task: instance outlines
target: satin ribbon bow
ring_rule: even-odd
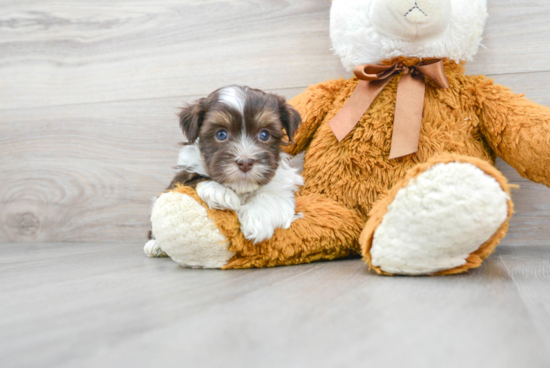
[[[329,124],[339,142],[343,140],[353,129],[378,95],[383,89],[394,77],[402,72],[404,73],[398,84],[391,146],[389,158],[392,159],[415,153],[418,149],[425,93],[425,76],[439,88],[445,89],[449,87],[442,60],[436,59],[418,63],[408,67],[400,63],[389,65],[360,65],[353,72],[360,81],[349,99],[343,107],[334,117]]]

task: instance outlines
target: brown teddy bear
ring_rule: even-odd
[[[536,104],[483,76],[464,75],[464,63],[477,52],[487,14],[485,0],[334,0],[331,12],[331,36],[335,52],[349,70],[355,70],[355,78],[327,82],[313,86],[289,102],[302,114],[303,123],[286,151],[293,155],[305,152],[303,176],[306,183],[296,195],[296,212],[304,214],[287,229],[277,229],[271,239],[258,244],[245,240],[234,212],[209,209],[191,188],[181,187],[161,195],[152,212],[153,230],[162,249],[178,263],[191,267],[228,268],[265,267],[334,259],[361,253],[368,265],[378,273],[411,275],[460,273],[480,265],[505,235],[513,208],[507,179],[493,166],[497,154],[526,177],[538,183],[550,185],[550,109]]]

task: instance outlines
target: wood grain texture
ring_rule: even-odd
[[[550,2],[545,0],[527,0],[519,2],[512,0],[487,0],[489,16],[483,38],[482,47],[476,56],[474,61],[468,66],[468,71],[474,74],[513,74],[531,72],[550,71],[549,65],[546,61],[550,52],[550,40],[547,36],[549,25],[547,19],[547,15],[550,10]]]
[[[330,1],[298,0],[162,0],[153,2],[141,0],[98,1],[0,0],[0,183],[0,241],[117,241],[143,238],[148,229],[149,199],[164,189],[172,176],[181,134],[177,127],[176,110],[184,102],[198,98],[225,84],[241,83],[293,97],[309,85],[329,79],[350,76],[331,53],[328,22]],[[485,47],[467,67],[468,72],[494,76],[495,80],[540,103],[550,106],[550,71],[545,63],[550,53],[549,25],[546,15],[550,10],[550,1],[489,1],[490,16],[483,43]],[[523,187],[514,193],[517,211],[504,245],[548,245],[550,241],[550,190],[521,178],[505,162],[498,165],[511,181]]]
[[[199,0],[177,1],[172,0],[150,1],[128,0],[78,1],[67,0],[63,1],[31,1],[13,2],[5,9],[0,34],[2,53],[0,57],[0,79],[5,87],[0,89],[0,109],[139,99],[206,94],[221,86],[229,84],[244,84],[266,89],[304,87],[327,78],[335,78],[344,72],[339,60],[331,55],[328,33],[329,1],[307,0],[239,0],[207,1]]]
[[[214,1],[192,0],[184,1],[164,0],[152,2],[143,0],[99,1],[17,1],[3,0],[0,21],[0,46],[3,51],[0,55],[0,108],[5,109],[40,106],[205,94],[222,85],[235,83],[252,85],[264,89],[303,87],[342,75],[347,75],[336,58],[330,54],[329,15],[330,0],[234,0]],[[529,1],[489,0],[490,15],[484,39],[485,49],[481,49],[468,70],[478,74],[496,74],[549,71],[546,61],[550,51],[547,16],[550,11],[550,3],[546,1]]]
[[[4,368],[19,367],[220,367],[345,367],[360,366],[441,368],[468,367],[549,367],[550,355],[547,342],[550,332],[550,322],[544,314],[550,308],[547,283],[549,247],[535,249],[503,247],[480,268],[463,275],[439,278],[421,277],[383,277],[367,272],[365,264],[358,259],[269,269],[221,271],[184,269],[168,259],[149,259],[144,256],[141,243],[53,244],[18,244],[4,244],[0,261],[0,365]],[[511,264],[510,251],[521,264]]]
[[[502,247],[498,253],[512,279],[518,288],[520,295],[528,309],[537,328],[541,331],[541,335],[545,337],[548,346],[550,349],[550,250],[546,247],[533,247],[516,249],[511,247]]]

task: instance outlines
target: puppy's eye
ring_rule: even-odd
[[[262,130],[259,134],[258,136],[260,140],[265,142],[265,141],[269,140],[270,136],[269,132],[265,130]]]
[[[216,137],[219,141],[223,141],[227,139],[228,138],[228,134],[224,129],[220,130],[216,133]]]

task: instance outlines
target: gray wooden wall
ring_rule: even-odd
[[[0,242],[15,241],[119,241],[143,239],[148,229],[150,198],[164,189],[171,178],[181,137],[175,114],[184,101],[194,100],[226,84],[244,84],[293,97],[309,85],[335,78],[350,76],[330,52],[329,27],[330,0],[55,0],[0,0]],[[469,73],[487,74],[538,102],[550,106],[550,0],[490,0],[490,16],[482,49],[468,68]],[[515,194],[517,212],[505,245],[550,245],[550,189],[520,178],[512,168],[499,161],[499,166],[510,180],[523,186]]]

